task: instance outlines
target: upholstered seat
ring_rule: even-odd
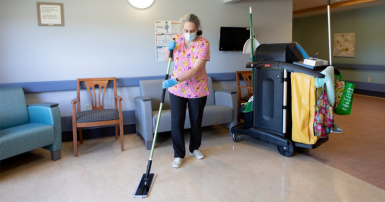
[[[8,87],[4,88],[0,88],[0,160],[4,159],[23,153],[42,147],[51,151],[51,160],[57,160],[61,158],[61,145],[62,141],[61,132],[61,120],[60,111],[57,104],[53,103],[45,103],[35,104],[27,106],[26,103],[23,90],[21,87]]]
[[[0,130],[0,140],[2,148],[2,156],[11,156],[12,153],[22,153],[30,151],[34,149],[48,145],[54,141],[54,137],[46,134],[53,134],[53,127],[50,125],[38,123],[29,123],[2,130]]]
[[[154,133],[158,116],[160,100],[162,89],[161,85],[163,80],[145,80],[140,82],[140,97],[135,97],[135,104],[136,132],[143,137],[146,149],[151,149],[153,141],[153,133]],[[237,124],[237,96],[235,92],[223,91],[213,91],[212,80],[209,76],[208,78],[209,92],[210,94],[207,98],[206,106],[205,106],[203,114],[202,126],[207,126],[221,124],[225,124],[230,128]],[[171,130],[171,114],[169,93],[167,90],[163,106],[160,122],[158,128],[158,132],[165,132]],[[186,129],[191,128],[190,123],[188,110],[186,108],[186,115],[184,128]]]
[[[76,115],[77,119],[77,123],[95,122],[102,121],[106,121],[119,119],[119,114],[118,110],[112,109],[101,109],[97,110],[91,110],[83,111],[79,113]]]
[[[202,122],[202,127],[206,126],[215,125],[226,123],[231,123],[234,116],[229,116],[230,113],[232,115],[232,108],[225,106],[209,105],[211,106],[205,107]],[[161,120],[160,121],[158,129],[158,132],[161,132],[170,131],[171,115],[171,111],[172,110],[168,109],[166,110],[162,110]],[[155,131],[155,128],[158,116],[157,116],[159,111],[154,111],[152,112],[153,122],[153,131]],[[186,110],[185,127],[186,128],[191,128],[191,126],[189,116],[189,112],[190,111]]]

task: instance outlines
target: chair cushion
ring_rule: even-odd
[[[96,110],[91,110],[83,111],[79,113],[76,115],[77,119],[77,123],[95,122],[102,121],[116,120],[119,119],[119,114],[118,110],[112,109],[100,109]]]
[[[1,130],[0,131],[0,160],[7,158],[26,152],[30,151],[37,148],[42,147],[53,144],[54,138],[54,130],[52,125],[37,123],[30,123],[26,124]]]
[[[0,89],[0,130],[28,123],[29,121],[27,107],[23,90],[21,87],[5,87]]]
[[[162,86],[163,79],[159,79],[155,80],[140,80],[139,83],[140,95],[143,96],[147,96],[151,98],[151,100],[152,110],[157,111],[159,110],[160,103],[161,99],[162,91],[163,90],[161,86]],[[207,96],[206,106],[215,104],[214,92],[213,88],[212,79],[211,77],[208,77],[209,95],[210,96]],[[163,110],[167,110],[171,108],[170,106],[170,102],[169,93],[167,89],[166,92],[165,99],[163,105]]]
[[[228,123],[232,122],[233,117],[233,113],[232,108],[224,106],[212,105],[207,106],[207,104],[204,109],[204,111],[202,123],[202,127],[205,126]],[[162,110],[161,119],[159,125],[158,132],[172,131],[171,130],[171,110]],[[186,129],[191,128],[188,110],[187,108],[186,112],[186,116],[184,128]],[[153,118],[153,131],[155,131],[155,128],[158,116],[158,111],[154,111],[152,112]]]

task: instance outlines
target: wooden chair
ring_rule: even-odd
[[[253,96],[253,86],[252,71],[236,71],[237,93],[238,91],[238,112],[239,112],[241,105],[241,103],[246,103],[251,96]],[[245,85],[241,85],[241,81],[243,80]],[[239,114],[238,119],[239,122],[240,118],[241,114]],[[242,90],[242,89],[247,89],[243,91]]]
[[[73,107],[72,113],[73,133],[74,153],[76,158],[78,156],[77,143],[77,129],[79,129],[79,134],[80,144],[83,144],[82,129],[84,127],[92,127],[108,125],[115,125],[115,138],[118,139],[118,123],[120,127],[121,150],[124,151],[124,138],[123,123],[122,106],[121,102],[123,98],[117,95],[116,77],[111,77],[109,78],[93,78],[77,79],[77,97],[72,100],[71,103]],[[89,94],[92,105],[92,110],[81,111],[80,86],[80,82],[84,82],[85,85]],[[114,94],[114,99],[115,109],[104,109],[104,100],[105,94],[109,80],[113,82]],[[102,91],[102,97],[100,96]],[[117,107],[119,102],[119,108]],[[76,109],[76,104],[77,106],[77,112]]]

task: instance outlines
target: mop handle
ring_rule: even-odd
[[[328,18],[328,32],[329,48],[329,64],[331,67],[332,63],[332,57],[331,42],[331,32],[330,17],[330,0],[328,0],[327,10]]]
[[[250,15],[250,34],[251,50],[251,54],[252,62],[254,62],[253,52],[254,48],[253,45],[254,47],[254,41],[253,30],[252,15],[252,7],[249,7]]]
[[[158,131],[159,124],[161,116],[162,110],[163,105],[166,92],[166,89],[163,89],[160,106],[159,108],[158,117],[156,124],[153,141],[151,152],[149,160],[152,160],[155,145]],[[167,80],[169,76],[169,72],[172,60],[173,54],[173,50],[171,50],[169,55],[169,59],[168,63],[167,70],[165,77],[165,80]],[[173,38],[173,41],[175,41],[175,38]]]
[[[251,57],[253,63],[254,61],[254,41],[253,30],[252,15],[252,8],[250,5],[249,9],[250,13],[250,34],[251,50]],[[252,68],[252,75],[253,87],[254,85],[254,68]]]

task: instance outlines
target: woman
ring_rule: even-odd
[[[191,125],[191,132],[189,148],[190,153],[198,159],[203,159],[204,155],[199,150],[201,143],[202,134],[201,127],[203,112],[209,92],[207,80],[206,67],[206,62],[210,60],[209,43],[202,35],[200,28],[200,22],[197,16],[193,14],[187,14],[180,19],[182,28],[184,33],[175,35],[174,40],[169,43],[168,49],[164,56],[167,62],[171,50],[173,53],[174,69],[170,79],[163,82],[162,87],[167,88],[170,94],[171,116],[171,129],[174,152],[173,168],[179,168],[182,164],[185,154],[185,145],[183,133],[186,113],[186,104],[188,103],[189,116]]]

